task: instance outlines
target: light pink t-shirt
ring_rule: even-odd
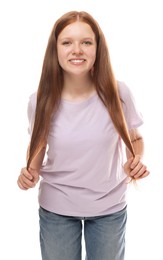
[[[116,212],[124,208],[126,204],[125,196],[127,187],[127,177],[123,169],[123,160],[122,143],[120,138],[116,131],[108,113],[105,107],[96,93],[86,100],[78,102],[73,102],[62,99],[58,112],[52,121],[48,139],[48,144],[47,159],[44,163],[41,169],[41,173],[42,179],[40,183],[39,194],[39,205],[50,211],[59,214],[73,216],[79,216],[86,217],[104,215]],[[134,99],[128,87],[123,82],[118,82],[120,96],[124,102],[123,106],[125,115],[129,129],[139,127],[143,122],[141,114],[137,110]],[[28,108],[29,124],[29,131],[31,134],[34,117],[36,102],[36,93],[30,97]]]

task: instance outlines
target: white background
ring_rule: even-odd
[[[163,111],[161,90],[163,85],[162,69],[163,65],[163,43],[162,30],[163,20],[161,0],[110,0],[106,1],[98,0],[60,0],[56,1],[44,0],[17,0],[13,1],[5,0],[0,2],[0,94],[1,168],[0,205],[0,259],[30,260],[41,260],[39,244],[38,207],[37,197],[38,191],[38,186],[34,189],[25,192],[18,189],[16,182],[20,170],[25,164],[26,149],[29,139],[27,132],[28,123],[26,113],[28,98],[37,88],[44,54],[50,32],[55,21],[65,12],[73,10],[84,10],[92,14],[99,23],[106,36],[109,47],[112,62],[116,78],[126,82],[133,92],[138,105],[144,117],[145,124],[142,128],[146,146],[144,160],[151,172],[150,177],[138,182],[138,187],[129,186],[128,195],[128,218],[126,240],[126,260],[144,260],[163,259],[162,241],[163,227],[162,199],[163,195],[162,187],[163,179],[161,163],[163,162],[162,155],[162,133],[163,129],[161,112]]]

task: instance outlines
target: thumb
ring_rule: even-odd
[[[131,157],[127,160],[127,165],[130,167],[134,159],[135,158]]]
[[[135,157],[134,157],[131,165],[131,169],[134,169],[135,167],[141,159],[141,156],[139,155],[135,155]]]
[[[131,165],[133,161],[134,158],[132,157],[130,157],[124,165],[124,169],[127,174],[129,174],[131,170]]]
[[[39,179],[39,171],[35,169],[29,168],[29,171],[33,178],[32,181],[35,183],[37,183]]]

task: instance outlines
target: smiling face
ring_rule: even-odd
[[[87,23],[77,21],[75,22],[70,24],[64,28],[58,36],[57,43],[58,61],[64,72],[73,75],[86,75],[89,73],[93,66],[96,58],[96,42],[95,35],[91,28]]]

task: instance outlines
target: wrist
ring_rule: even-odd
[[[39,172],[39,169],[35,167],[30,166],[29,169],[29,171],[34,172]]]

